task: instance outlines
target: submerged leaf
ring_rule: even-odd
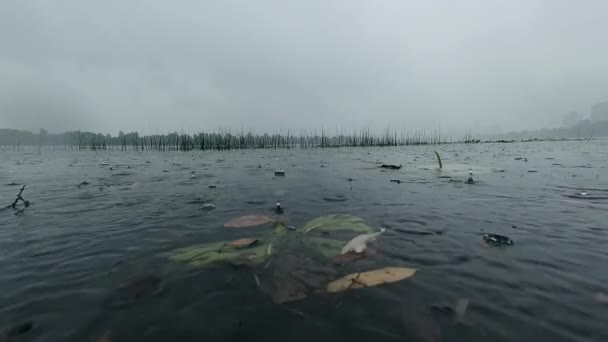
[[[226,246],[237,248],[245,248],[250,247],[254,245],[258,242],[258,239],[251,237],[247,237],[249,238],[243,238],[239,239],[226,243]]]
[[[353,289],[376,286],[382,284],[396,282],[410,277],[414,275],[416,271],[415,269],[400,267],[387,267],[381,269],[360,273],[351,274],[336,280],[328,284],[326,288],[326,292],[338,292]]]
[[[374,229],[367,225],[362,219],[349,215],[333,215],[320,217],[310,221],[302,228],[297,232],[303,234],[302,241],[305,246],[326,257],[330,258],[340,255],[342,249],[346,243],[358,235],[374,233]]]
[[[330,232],[341,230],[352,231],[360,233],[372,233],[373,229],[367,225],[365,223],[362,219],[351,215],[338,214],[334,214],[317,218],[310,221],[301,229],[304,233],[308,233],[314,230]]]
[[[169,256],[169,260],[184,262],[190,266],[207,267],[225,263],[230,263],[239,265],[244,264],[258,264],[265,261],[267,249],[267,245],[260,243],[250,248],[225,248],[225,242],[215,242],[187,247],[176,250],[173,255]]]
[[[358,253],[353,251],[349,251],[347,252],[339,255],[333,258],[335,264],[342,264],[360,259],[366,256],[367,255],[365,251],[361,253]]]
[[[252,227],[274,222],[273,218],[263,215],[254,214],[250,215],[247,215],[240,217],[234,219],[224,224],[224,227],[236,228],[247,227]]]
[[[350,241],[342,248],[341,253],[342,254],[352,251],[356,253],[361,253],[365,251],[367,247],[367,244],[372,242],[376,240],[386,229],[382,228],[380,232],[369,234],[363,234],[358,236],[354,238]]]

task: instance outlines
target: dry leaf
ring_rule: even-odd
[[[268,216],[262,215],[252,214],[254,215],[248,215],[236,218],[224,224],[224,227],[236,228],[257,226],[269,223],[274,222],[274,220]]]
[[[357,253],[353,251],[350,251],[343,254],[341,254],[333,258],[334,263],[339,264],[343,264],[349,262],[351,262],[357,260],[366,256],[367,254],[366,252],[358,253]]]
[[[243,238],[239,239],[226,243],[226,246],[237,248],[246,248],[252,246],[258,242],[258,239],[251,237],[247,237],[249,238]]]
[[[410,277],[414,275],[416,271],[415,269],[400,267],[388,267],[361,273],[351,274],[329,283],[326,288],[327,292],[337,292],[352,289],[377,286],[382,284],[396,282]]]

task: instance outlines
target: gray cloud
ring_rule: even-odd
[[[492,129],[526,129],[560,124],[561,115],[573,109],[586,114],[592,104],[608,99],[607,22],[608,1],[531,0],[527,1],[235,1],[163,1],[111,0],[92,2],[76,0],[7,0],[0,2],[0,126],[30,129],[46,127],[52,130],[87,129],[108,132],[126,131],[213,130],[224,127],[269,131],[281,129],[391,128],[403,130],[438,128],[458,134],[467,128],[479,133]]]

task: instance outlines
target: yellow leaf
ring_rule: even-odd
[[[410,277],[414,275],[416,271],[416,269],[401,267],[387,267],[381,269],[360,273],[351,274],[336,280],[328,284],[326,288],[327,292],[338,292],[353,289],[376,286],[382,284],[396,282]]]
[[[226,243],[226,246],[237,248],[246,248],[251,246],[257,243],[258,239],[251,237],[249,238],[243,238],[239,239]]]

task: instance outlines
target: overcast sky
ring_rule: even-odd
[[[0,0],[0,127],[36,130],[42,126],[54,131],[85,129],[115,134],[118,130],[148,132],[215,130],[219,128],[245,128],[259,132],[283,129],[390,128],[399,130],[432,129],[440,126],[444,132],[507,130],[559,125],[564,114],[573,110],[588,115],[590,106],[608,98],[608,0],[407,1],[403,0],[299,0],[254,1],[152,0]]]

